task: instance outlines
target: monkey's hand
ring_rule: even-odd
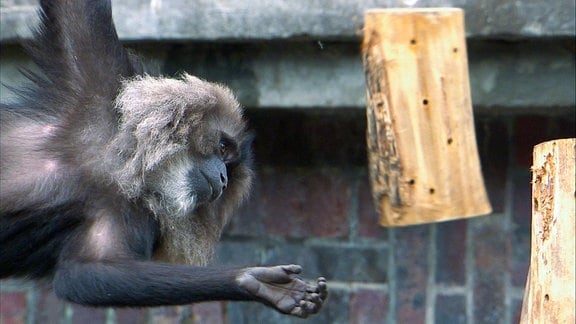
[[[271,267],[255,267],[245,269],[239,276],[237,280],[239,285],[250,293],[283,313],[305,318],[318,312],[321,308],[323,303],[327,297],[327,288],[326,279],[322,277],[318,278],[316,284],[311,284],[304,281],[299,275],[303,269],[298,265],[282,265]]]

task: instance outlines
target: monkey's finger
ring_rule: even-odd
[[[309,315],[314,314],[318,312],[317,307],[315,304],[308,302],[304,301],[300,301],[289,314],[303,318],[307,318]]]
[[[301,307],[297,306],[296,306],[290,311],[290,315],[296,316],[301,318],[305,318],[308,317],[309,314],[302,309]]]
[[[316,292],[327,291],[327,286],[326,279],[323,277],[319,277],[315,285],[309,285],[307,289],[308,292]]]
[[[308,301],[303,300],[301,301],[300,302],[300,307],[308,314],[313,314],[317,313],[320,309],[322,305],[321,303],[316,303]]]
[[[316,293],[307,293],[304,299],[311,302],[316,303],[322,303],[322,299],[320,294]]]
[[[322,299],[326,299],[327,295],[328,295],[328,291],[326,279],[323,277],[319,277],[317,280],[318,290],[317,292],[319,293]]]
[[[290,265],[285,265],[281,266],[284,271],[288,274],[300,274],[302,271],[302,267],[299,265],[292,264]]]
[[[308,284],[306,290],[307,293],[318,293],[319,291],[319,286],[315,284],[314,285]]]

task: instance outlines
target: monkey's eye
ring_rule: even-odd
[[[229,149],[225,142],[224,141],[220,141],[219,146],[220,154],[223,156],[225,156]]]
[[[227,163],[233,162],[238,156],[238,154],[235,143],[231,140],[227,138],[224,137],[220,140],[219,145],[219,152],[224,162]]]

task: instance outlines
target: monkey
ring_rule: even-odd
[[[12,277],[48,282],[57,296],[69,302],[98,307],[149,307],[219,300],[260,302],[282,313],[304,318],[320,311],[328,293],[326,279],[321,277],[311,284],[301,277],[302,267],[296,264],[229,268],[209,265],[216,244],[231,215],[247,198],[254,177],[252,148],[253,134],[248,128],[242,108],[229,88],[184,73],[173,78],[149,75],[137,55],[124,48],[115,30],[110,0],[41,0],[39,12],[41,19],[32,41],[23,44],[39,71],[21,70],[29,80],[27,87],[12,88],[18,99],[0,106],[0,278]]]

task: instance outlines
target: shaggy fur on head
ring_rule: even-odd
[[[162,243],[156,257],[173,262],[204,264],[209,260],[222,229],[232,212],[249,192],[252,174],[246,163],[227,168],[229,182],[228,187],[219,199],[209,204],[200,206],[188,195],[187,180],[188,171],[195,167],[195,162],[216,152],[222,133],[235,139],[239,145],[247,145],[246,127],[240,106],[228,88],[185,74],[179,79],[156,78],[149,76],[138,77],[124,82],[115,104],[120,120],[118,131],[107,148],[108,154],[116,157],[119,162],[116,171],[112,173],[113,180],[128,199],[142,199],[153,213],[161,226]]]
[[[242,118],[241,108],[229,89],[223,86],[201,80],[185,73],[181,79],[155,78],[150,76],[139,77],[124,82],[120,93],[116,100],[116,108],[121,117],[118,133],[110,144],[109,150],[121,157],[121,166],[115,173],[114,178],[125,194],[130,197],[140,196],[146,180],[145,175],[154,169],[163,161],[177,153],[188,149],[196,155],[207,155],[212,153],[220,138],[219,132],[223,132],[232,137],[238,137],[245,129],[245,123]]]

